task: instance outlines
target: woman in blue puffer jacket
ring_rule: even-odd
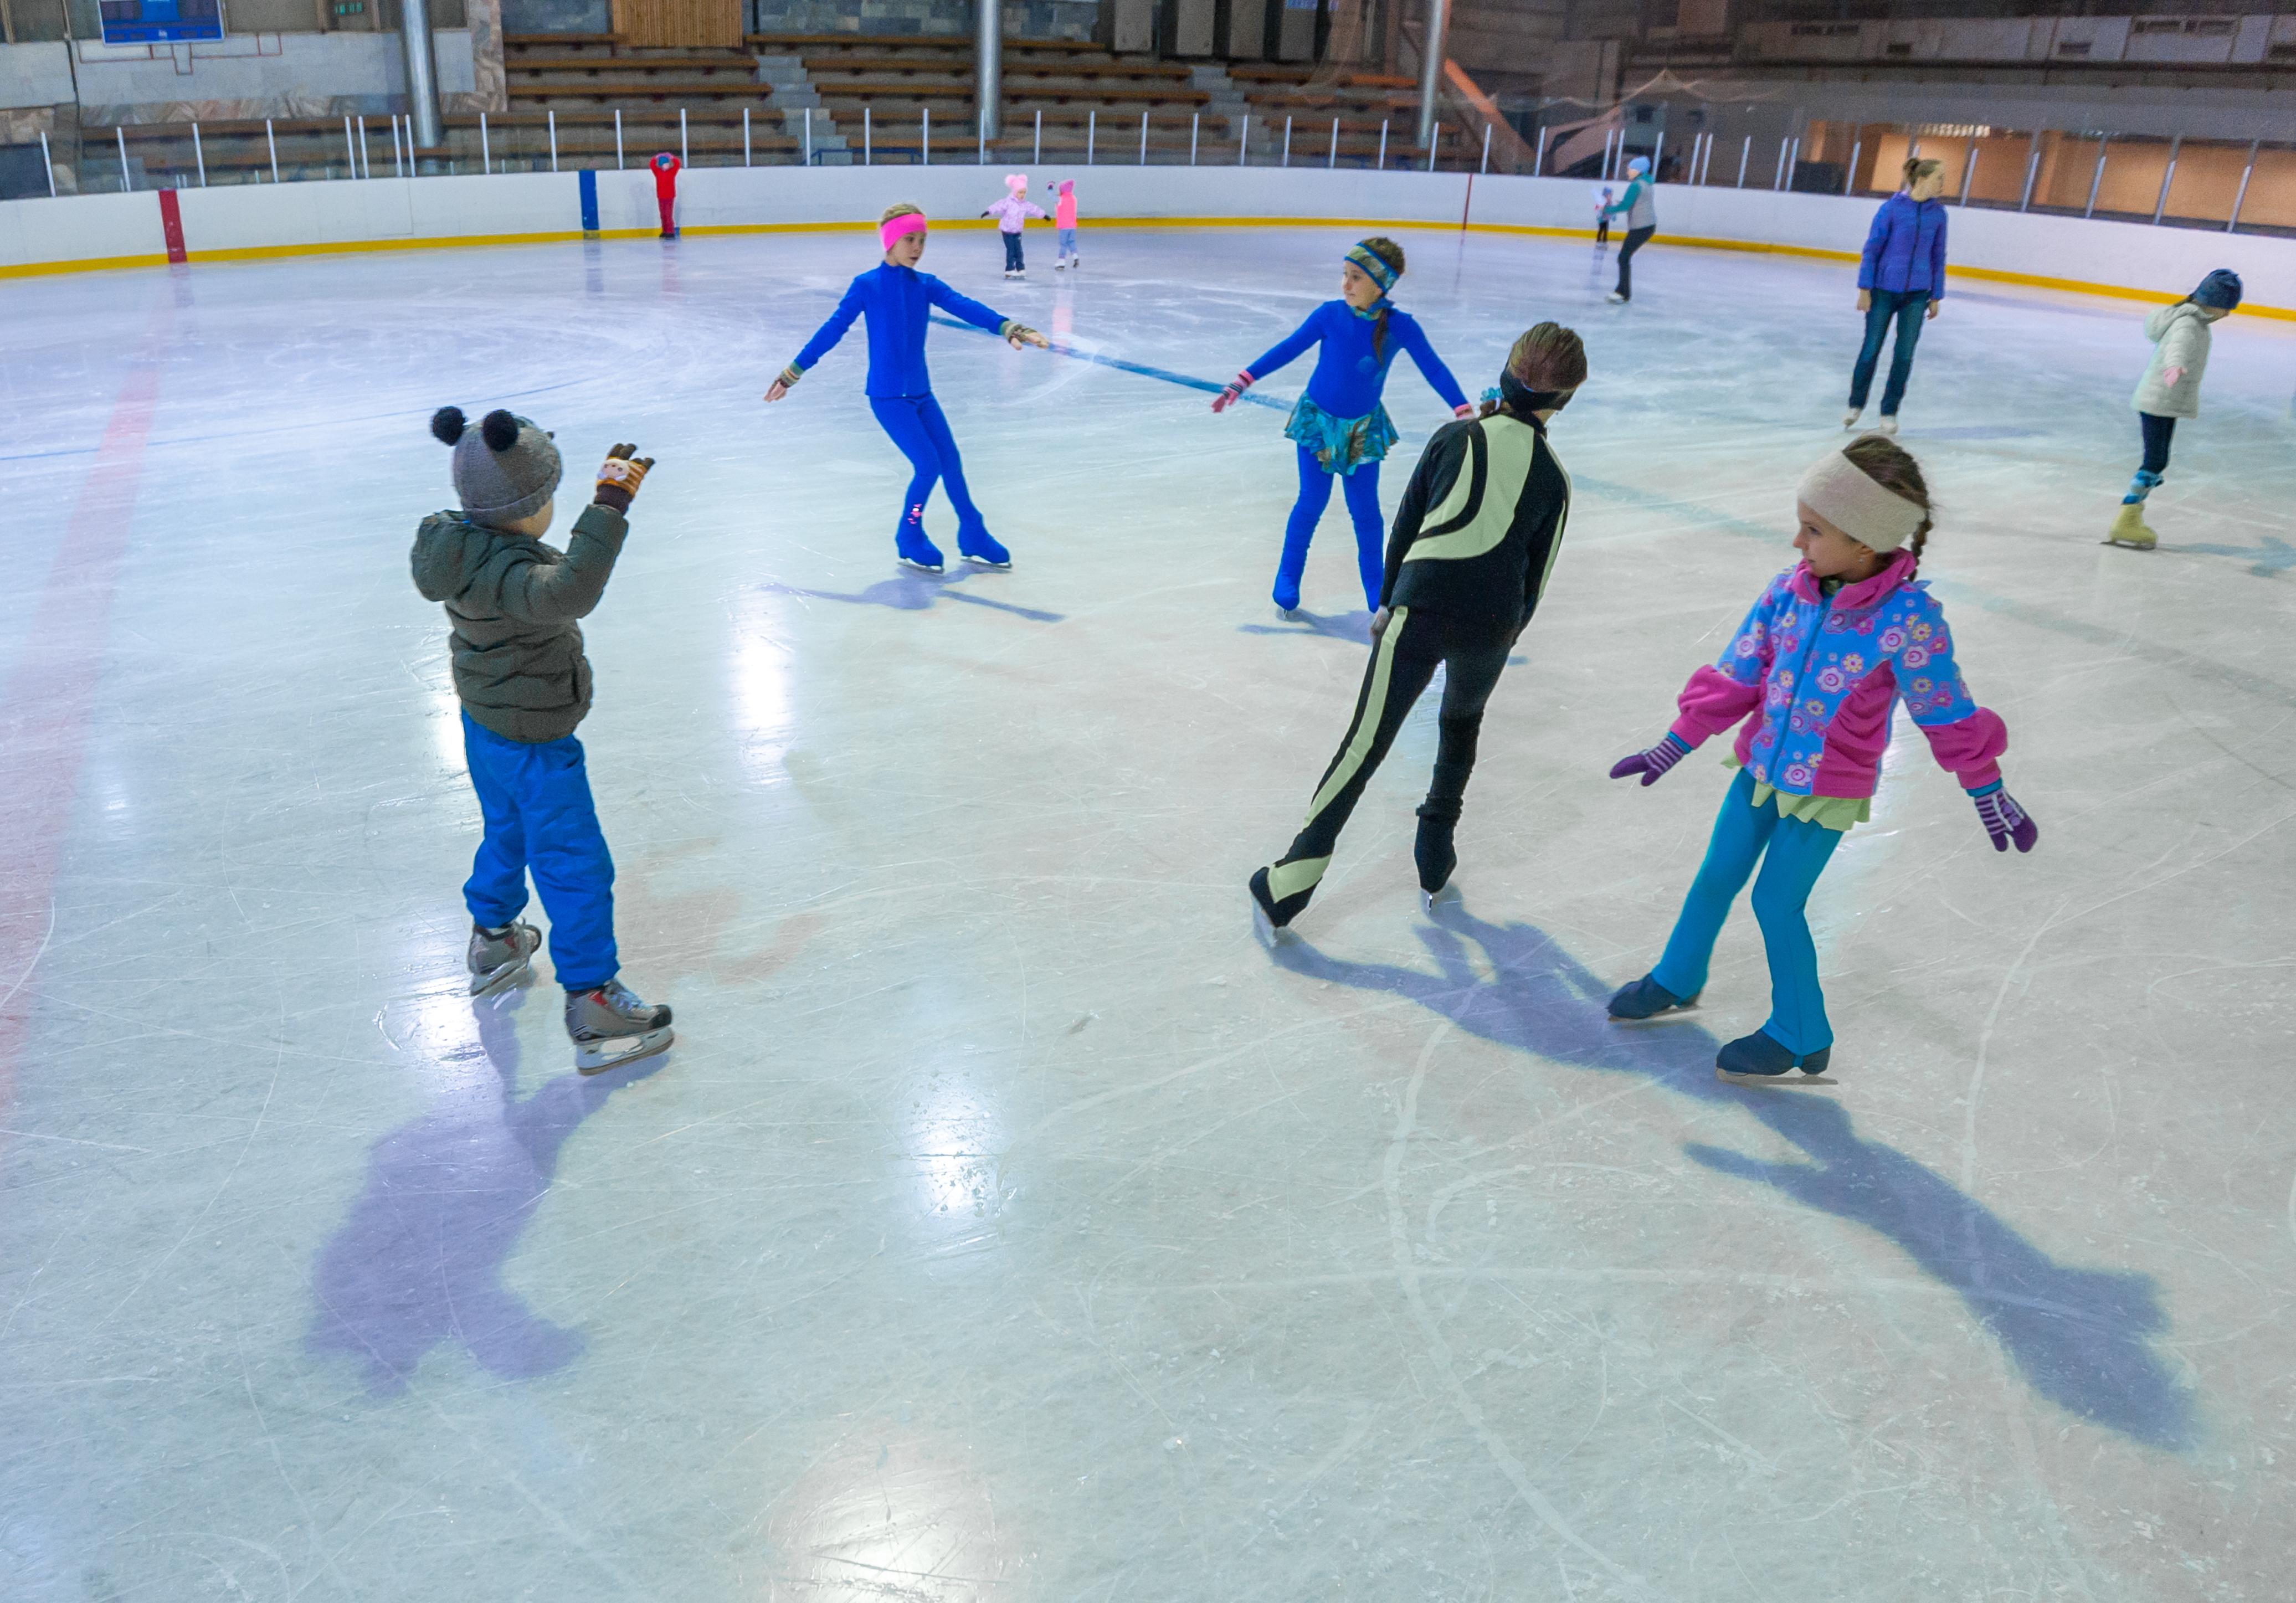
[[[1878,209],[1863,250],[1858,279],[1858,308],[1866,316],[1863,343],[1854,368],[1844,428],[1857,428],[1865,407],[1882,342],[1892,321],[1898,324],[1890,364],[1881,404],[1880,431],[1893,435],[1923,319],[1937,316],[1944,293],[1947,241],[1947,211],[1937,197],[1943,186],[1942,163],[1931,159],[1910,159],[1903,165],[1904,187]]]

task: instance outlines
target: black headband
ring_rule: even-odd
[[[1567,405],[1576,389],[1553,390],[1533,390],[1515,378],[1511,372],[1503,370],[1499,382],[1499,395],[1503,403],[1517,412],[1527,413],[1548,410],[1559,410]]]

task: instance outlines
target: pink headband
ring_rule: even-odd
[[[929,225],[928,219],[921,213],[906,213],[881,224],[880,232],[882,249],[889,252],[897,241],[908,234],[926,230]]]

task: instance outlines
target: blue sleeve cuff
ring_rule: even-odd
[[[1966,790],[1966,794],[1974,798],[1992,794],[2003,789],[2003,781],[1998,779],[1988,785]]]

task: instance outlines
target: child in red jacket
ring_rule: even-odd
[[[679,236],[675,217],[677,176],[684,166],[679,157],[664,151],[657,154],[649,164],[653,175],[660,213],[662,239],[674,239]]]

